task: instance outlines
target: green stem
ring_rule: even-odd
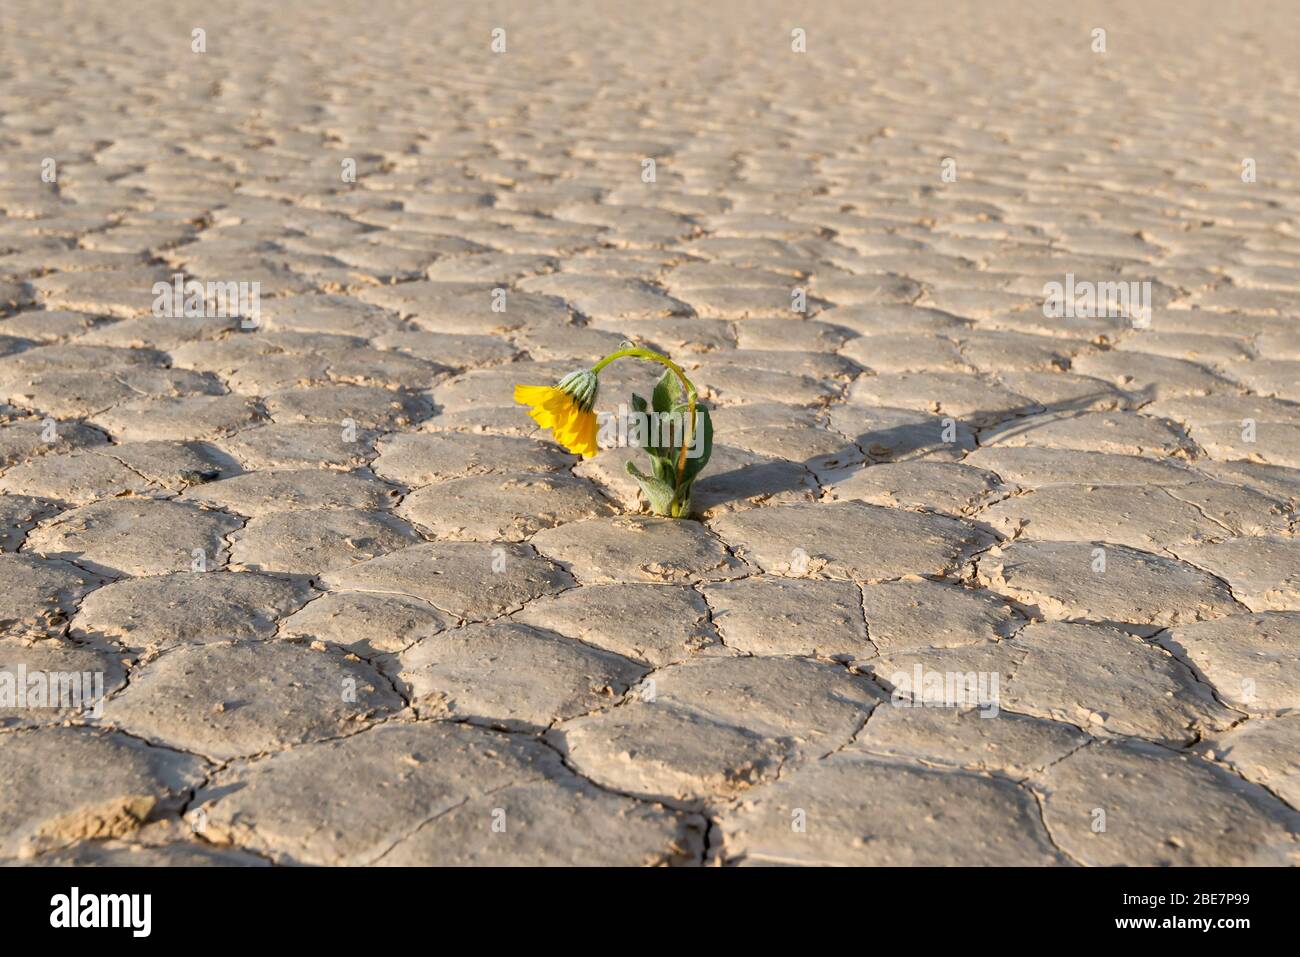
[[[677,466],[677,478],[679,485],[684,474],[687,450],[693,438],[696,424],[696,407],[697,395],[695,387],[685,375],[681,368],[667,356],[647,349],[634,347],[617,351],[603,358],[589,370],[596,375],[608,365],[620,358],[633,357],[657,362],[669,369],[677,376],[688,396],[689,420],[683,439],[683,443]]]

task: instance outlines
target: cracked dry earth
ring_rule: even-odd
[[[1248,864],[1293,862],[1300,793],[1300,334],[1297,18],[1290,3],[1258,4],[1230,20],[1211,2],[1118,4],[1053,13],[1044,4],[820,3],[800,11],[740,0],[697,4],[298,2],[55,4],[5,0],[0,28],[0,663],[7,671],[104,673],[102,714],[15,707],[0,711],[0,859],[19,864]],[[582,463],[533,431],[511,385],[550,382],[630,339],[680,358],[713,406],[719,444],[695,494],[700,523],[646,516],[617,449]],[[261,323],[154,316],[152,284],[179,271],[204,281],[261,282]],[[1045,318],[1042,287],[1065,279],[1150,282],[1150,328],[1119,318]],[[998,676],[999,710],[892,707],[893,678],[916,669]],[[649,386],[651,367],[621,362],[603,376],[603,407]]]

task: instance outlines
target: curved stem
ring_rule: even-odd
[[[589,370],[597,375],[604,368],[619,358],[632,357],[658,362],[674,373],[681,383],[688,396],[689,421],[683,436],[683,442],[677,465],[677,477],[679,484],[684,474],[687,450],[693,438],[696,424],[696,407],[697,395],[695,387],[685,375],[681,368],[667,356],[647,349],[634,347],[617,351],[603,358]]]

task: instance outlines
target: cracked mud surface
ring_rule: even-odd
[[[1300,805],[1300,370],[1296,19],[1288,3],[1260,4],[1239,24],[1208,2],[1092,6],[1058,14],[1039,4],[821,4],[798,12],[769,3],[671,4],[652,16],[626,3],[278,5],[126,2],[85,8],[8,0],[0,25],[0,671],[103,673],[103,712],[0,707],[0,862],[107,864],[1294,864]],[[511,399],[513,383],[545,384],[628,339],[673,353],[713,406],[718,445],[694,493],[700,523],[646,516],[617,449],[583,463],[553,445]],[[179,272],[204,281],[260,282],[261,323],[154,315],[152,285]],[[1065,278],[1151,283],[1150,328],[1116,317],[1046,318],[1042,287]],[[896,707],[897,679],[918,673],[996,676],[998,707]],[[650,386],[650,368],[621,362],[602,375],[603,407]],[[1107,29],[1108,53],[1090,50],[1092,28]]]

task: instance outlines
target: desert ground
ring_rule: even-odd
[[[5,864],[1239,865],[1295,863],[1300,803],[1300,226],[1300,21],[1291,2],[1010,3],[862,2],[254,2],[5,0],[0,16],[0,688],[0,855]],[[567,453],[512,400],[514,384],[547,385],[630,341],[680,361],[712,411],[716,443],[685,521],[651,516],[624,464],[644,453],[615,447],[586,460]],[[650,392],[658,367],[622,360],[601,374],[600,410]],[[1057,296],[1053,287],[1135,291],[1124,310]],[[190,311],[155,292],[178,275],[206,285]],[[209,282],[256,291],[235,315]],[[49,693],[84,675],[82,700]]]

